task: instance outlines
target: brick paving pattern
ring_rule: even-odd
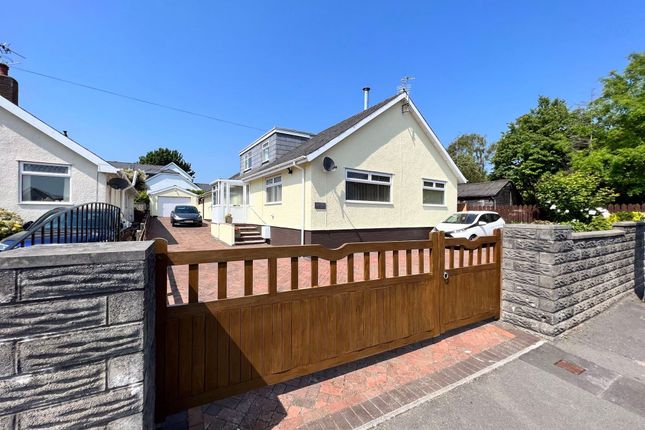
[[[198,407],[169,418],[165,428],[216,429],[350,429],[358,427],[392,411],[461,380],[537,342],[537,337],[498,323],[489,323],[427,341],[274,385],[265,387]]]

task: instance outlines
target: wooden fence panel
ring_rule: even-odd
[[[627,204],[612,204],[608,205],[607,209],[610,213],[623,212],[627,211],[628,212],[645,212],[645,203],[631,203]]]
[[[480,210],[497,212],[506,222],[521,223],[530,223],[539,218],[539,208],[535,205],[498,205],[494,207],[488,206],[467,205],[467,206],[464,210],[469,210],[476,211]]]

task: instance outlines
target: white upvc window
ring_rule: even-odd
[[[220,204],[220,200],[219,183],[220,182],[215,183],[212,190],[213,196],[213,203],[214,205],[218,205]]]
[[[391,196],[392,176],[391,174],[358,170],[346,169],[346,194],[345,198],[346,202],[391,203]]]
[[[269,161],[269,142],[266,142],[262,143],[262,163],[265,163]]]
[[[38,163],[32,162],[20,162],[20,184],[21,188],[20,199],[20,203],[71,203],[70,189],[71,181],[71,166],[67,165]]]
[[[265,181],[266,203],[269,204],[276,204],[281,203],[282,197],[282,185],[281,176],[274,176],[276,177],[267,178]]]
[[[423,179],[423,205],[436,205],[441,206],[445,205],[445,188],[446,182],[437,180]]]
[[[243,156],[243,161],[244,171],[250,170],[252,166],[252,164],[251,151],[247,151]]]

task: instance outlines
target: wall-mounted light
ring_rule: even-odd
[[[293,169],[290,167],[287,168],[288,174],[292,174],[293,173]]]

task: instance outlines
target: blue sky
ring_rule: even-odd
[[[412,97],[445,146],[461,133],[476,132],[495,142],[508,123],[534,106],[539,95],[565,98],[571,106],[587,101],[602,88],[599,79],[612,70],[623,70],[628,53],[645,49],[645,7],[641,1],[372,1],[366,2],[338,1],[202,1],[24,1],[5,4],[3,24],[0,38],[26,57],[9,72],[20,82],[20,105],[108,160],[133,161],[149,150],[162,146],[180,150],[195,169],[198,181],[207,182],[236,172],[239,150],[263,133],[259,130],[237,127],[94,92],[22,72],[18,67],[265,129],[275,125],[317,132],[362,109],[362,86],[370,86],[372,103],[394,94],[402,76],[413,75]]]

